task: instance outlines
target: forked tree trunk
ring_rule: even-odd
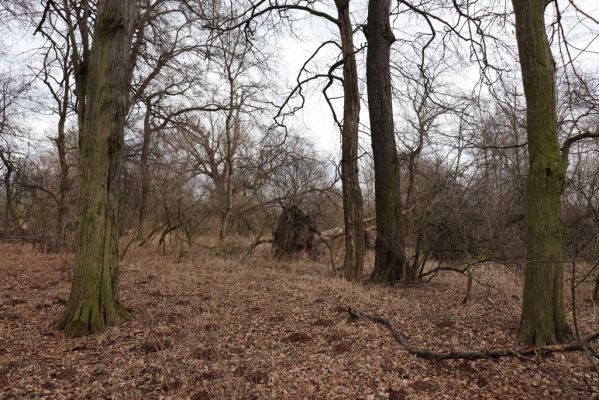
[[[529,170],[525,189],[526,235],[527,251],[521,324],[518,336],[523,343],[542,346],[569,341],[573,336],[565,317],[563,295],[564,255],[560,209],[567,164],[562,162],[557,131],[555,64],[548,41],[544,17],[546,0],[513,0],[516,22],[516,33],[525,94],[527,105],[527,129],[529,156]]]
[[[343,275],[345,279],[352,281],[359,280],[362,276],[365,251],[362,192],[359,184],[358,151],[360,100],[352,24],[350,19],[349,0],[335,0],[338,12],[339,27],[341,39],[343,56],[343,77],[344,99],[343,125],[341,134],[342,146],[341,175],[343,195],[344,218],[345,252]]]
[[[68,335],[77,336],[92,333],[120,322],[127,314],[118,301],[118,245],[117,212],[121,151],[123,143],[128,94],[131,78],[131,69],[129,65],[131,40],[137,13],[136,0],[100,0],[98,4],[98,11],[95,27],[88,74],[84,129],[80,134],[80,178],[79,223],[77,235],[74,277],[66,311],[56,325]]]
[[[401,279],[406,259],[403,234],[400,189],[400,172],[394,130],[390,70],[390,47],[395,39],[389,22],[390,0],[370,0],[368,10],[367,39],[368,43],[367,64],[367,86],[372,146],[375,175],[375,201],[377,228],[375,264],[373,275],[374,281],[392,284]]]

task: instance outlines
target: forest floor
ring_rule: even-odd
[[[122,302],[132,310],[132,320],[94,336],[72,339],[52,329],[52,322],[58,318],[68,297],[71,258],[33,252],[29,246],[0,245],[0,399],[62,398],[79,399],[309,399],[540,399],[599,398],[599,378],[583,353],[558,353],[533,357],[528,361],[515,358],[471,361],[431,361],[412,356],[396,343],[384,327],[365,320],[351,320],[343,309],[349,306],[390,317],[413,345],[434,350],[476,350],[498,348],[517,348],[516,335],[519,321],[521,278],[496,267],[478,273],[477,278],[491,286],[475,285],[470,303],[463,305],[464,277],[453,275],[438,276],[433,282],[419,287],[387,287],[353,284],[328,276],[326,265],[307,262],[280,264],[258,258],[242,261],[192,253],[178,262],[155,251],[132,248],[123,262],[120,288]],[[599,307],[588,300],[590,293],[579,293],[578,321],[583,335],[599,328]]]

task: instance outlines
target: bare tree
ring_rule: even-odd
[[[351,1],[335,0],[336,17],[313,2],[304,0],[280,2],[259,2],[244,13],[244,20],[246,24],[260,16],[276,12],[282,19],[291,12],[308,14],[322,21],[334,24],[339,33],[340,41],[324,41],[308,59],[299,72],[296,86],[288,96],[275,119],[292,114],[303,106],[304,98],[302,92],[303,87],[312,81],[323,79],[326,83],[323,92],[341,133],[341,179],[343,194],[345,253],[344,259],[343,276],[349,280],[359,280],[362,275],[365,251],[364,245],[363,202],[359,178],[359,124],[360,104],[359,79],[355,54],[360,50],[355,47],[353,38],[354,32],[350,9]],[[341,58],[330,66],[327,73],[317,73],[303,78],[302,74],[308,73],[307,64],[330,44],[341,49]],[[337,116],[336,111],[328,92],[336,81],[343,84],[343,116],[341,122]],[[294,108],[289,112],[282,112],[288,106],[292,97],[297,95],[302,98],[302,105]],[[344,68],[342,77],[335,75],[335,71],[340,67]]]
[[[104,0],[99,2],[93,40],[85,82],[77,83],[85,86],[85,101],[85,111],[81,125],[83,129],[80,133],[80,185],[79,226],[77,235],[75,272],[66,311],[57,323],[57,327],[68,335],[77,336],[92,333],[120,322],[127,314],[118,298],[119,255],[118,250],[118,196],[121,156],[132,69],[130,62],[132,37],[137,15],[136,0]]]
[[[403,278],[403,269],[406,262],[400,189],[400,169],[394,130],[390,67],[390,48],[395,39],[389,22],[390,0],[369,1],[366,36],[368,41],[367,72],[368,101],[369,107],[372,147],[375,175],[375,201],[377,228],[375,267],[372,278],[377,282],[394,283]]]
[[[523,1],[513,0],[516,23],[516,31],[522,75],[527,104],[527,127],[529,158],[529,168],[525,191],[527,260],[525,271],[524,296],[519,339],[523,342],[538,346],[569,341],[572,337],[572,331],[566,320],[563,305],[564,254],[561,218],[561,197],[566,177],[570,147],[574,142],[589,137],[599,137],[597,132],[585,132],[567,139],[560,149],[557,127],[557,111],[555,65],[546,32],[545,9],[549,3],[544,0]]]

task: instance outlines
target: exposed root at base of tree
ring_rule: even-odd
[[[505,357],[514,357],[524,359],[528,356],[562,352],[590,352],[594,357],[599,358],[599,354],[589,349],[589,343],[595,340],[599,339],[599,332],[590,335],[580,342],[560,345],[551,345],[537,348],[529,347],[514,350],[508,349],[496,349],[485,351],[462,352],[460,351],[438,352],[416,347],[409,343],[397,328],[392,320],[384,316],[366,313],[349,307],[345,309],[353,319],[366,319],[384,326],[388,329],[396,341],[407,351],[415,356],[431,360],[463,360],[486,359],[495,359]]]

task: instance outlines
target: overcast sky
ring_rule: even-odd
[[[287,36],[280,44],[282,57],[280,67],[288,77],[291,85],[303,63],[324,40],[337,37],[334,27],[330,23],[311,16],[305,16],[302,22],[294,25],[297,35],[301,37],[301,41]],[[562,21],[566,35],[572,46],[570,50],[573,57],[588,72],[599,74],[599,25],[590,19],[580,22],[579,17],[583,17],[570,6],[563,12]],[[339,133],[333,122],[329,108],[319,90],[313,87],[313,95],[307,97],[305,109],[298,113],[298,126],[303,126],[305,133],[317,143],[318,147],[339,156]],[[470,92],[480,80],[480,68],[474,61],[453,71],[447,79],[454,84],[456,91]],[[393,22],[397,38],[407,38],[420,32],[426,32],[427,26],[422,19],[411,16],[403,16]],[[516,61],[516,47],[513,27],[509,25],[500,33],[494,32],[514,50],[511,58],[506,54],[500,55],[512,70],[511,74],[516,79],[520,79],[519,67]],[[599,20],[599,0],[579,0],[575,2],[584,12]],[[354,2],[352,4],[355,24],[365,22],[366,2]],[[331,51],[321,58],[320,72],[325,72],[328,65],[325,60],[328,56],[329,60],[337,55],[332,47]],[[364,78],[364,63],[366,53],[364,49],[358,56],[361,77]],[[362,32],[357,32],[354,38],[356,47],[364,44],[365,40]],[[362,106],[361,121],[364,125],[368,125],[368,114],[366,105]],[[548,21],[553,18],[553,11],[549,10],[547,14]],[[467,45],[461,42],[462,51],[467,52]],[[555,58],[560,57],[559,50],[554,48]],[[363,99],[366,99],[364,86],[362,82]],[[402,113],[395,104],[396,114]],[[563,6],[568,2],[564,0],[559,3]],[[584,53],[578,50],[585,49]],[[483,87],[482,93],[486,93]],[[320,88],[325,84],[321,83]]]
[[[337,37],[334,27],[330,22],[301,13],[296,13],[303,20],[293,23],[294,36],[284,32],[272,37],[272,46],[277,48],[280,59],[275,65],[279,78],[284,81],[282,91],[287,90],[294,86],[297,73],[304,62],[323,41]],[[307,93],[305,106],[290,123],[300,133],[309,137],[316,145],[319,150],[339,156],[339,133],[333,122],[329,108],[320,91],[325,81],[311,85]],[[587,20],[583,23],[578,23],[572,9],[564,15],[564,22],[569,40],[574,46],[572,50],[577,60],[589,71],[599,72],[599,26],[591,20]],[[28,67],[28,63],[33,59],[34,49],[40,45],[42,38],[33,36],[31,30],[24,32],[4,32],[2,37],[3,51],[0,64],[2,70],[16,72],[20,69]],[[451,77],[456,87],[465,90],[473,87],[479,78],[478,67],[474,62],[453,72]],[[403,16],[394,21],[397,38],[408,38],[418,32],[426,31],[422,20],[411,16]],[[54,123],[52,118],[37,114],[24,115],[36,138],[41,137],[53,129]],[[328,51],[324,51],[310,69],[315,72],[325,72],[330,64],[337,57],[338,51],[331,46]],[[599,0],[577,0],[578,5],[594,18],[599,18]],[[354,22],[361,23],[365,20],[365,2],[351,2],[354,13]],[[357,31],[354,41],[357,47],[365,42],[363,34]],[[358,57],[362,79],[364,74],[363,66],[365,50]],[[368,115],[366,107],[362,107],[361,122],[367,125]],[[586,49],[586,54],[577,57],[578,47]],[[503,38],[514,47],[514,37]],[[337,105],[340,113],[342,103],[338,100]],[[365,85],[361,82],[361,88],[365,96]],[[339,90],[331,94],[341,94]],[[467,49],[464,43],[462,49]],[[394,110],[399,114],[401,110]],[[564,0],[562,4],[568,3]]]

